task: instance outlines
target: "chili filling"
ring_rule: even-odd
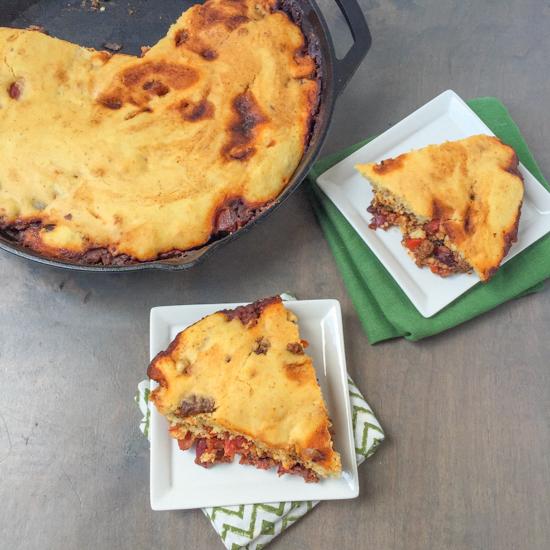
[[[450,248],[448,238],[440,221],[436,219],[423,223],[418,220],[411,214],[404,211],[398,212],[394,211],[374,198],[367,210],[373,216],[368,228],[375,229],[380,228],[386,230],[392,226],[399,226],[403,234],[402,244],[409,252],[419,267],[428,266],[432,272],[444,277],[457,273],[471,272],[472,268],[459,254]]]
[[[257,468],[266,470],[276,467],[278,475],[289,474],[302,476],[305,481],[314,483],[319,481],[318,475],[312,470],[297,463],[289,468],[285,468],[281,462],[267,455],[242,436],[232,436],[228,434],[222,434],[218,436],[211,434],[207,437],[196,437],[188,431],[184,438],[177,440],[180,450],[188,450],[195,443],[196,464],[208,468],[215,464],[232,462],[236,454],[240,455],[239,463],[252,465]]]

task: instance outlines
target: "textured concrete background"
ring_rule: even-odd
[[[550,539],[550,368],[550,289],[511,303],[445,334],[414,344],[400,340],[369,347],[303,190],[295,195],[268,220],[188,273],[140,273],[124,275],[77,274],[35,265],[0,253],[0,378],[3,390],[0,402],[0,547],[8,549],[109,548],[223,548],[201,511],[152,513],[148,496],[148,445],[137,429],[139,415],[132,400],[137,382],[144,377],[148,355],[148,310],[155,305],[249,300],[288,289],[302,298],[332,297],[342,302],[349,371],[387,428],[388,440],[371,461],[361,468],[361,496],[355,501],[325,502],[273,543],[273,548],[324,549],[340,548],[415,549],[544,549]],[[362,0],[373,35],[373,49],[339,101],[324,152],[329,153],[381,131],[445,89],[452,88],[465,98],[495,94],[507,104],[545,173],[550,176],[550,2],[539,0],[424,0]],[[340,45],[346,45],[345,26],[331,0],[322,1]]]

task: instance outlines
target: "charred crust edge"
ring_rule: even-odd
[[[514,223],[510,230],[504,235],[505,245],[503,256],[504,259],[513,243],[517,241],[517,235],[523,202],[522,200],[518,207],[516,218]],[[506,171],[519,178],[524,189],[524,180],[518,168],[519,160],[517,155],[514,150],[510,164],[506,169]]]
[[[284,12],[293,23],[297,25],[301,31],[304,38],[304,51],[313,59],[316,69],[312,79],[317,82],[317,89],[316,94],[311,103],[310,112],[309,128],[304,141],[305,150],[307,149],[313,137],[321,107],[321,99],[324,88],[324,66],[319,39],[312,29],[306,29],[304,22],[304,14],[303,9],[296,0],[277,0],[274,10]]]
[[[503,259],[506,257],[512,245],[517,241],[517,237],[521,212],[522,202],[519,206],[517,215],[514,223],[511,228],[508,232],[504,234],[504,243],[505,243],[502,256],[497,266],[490,268],[487,273],[487,277],[484,282],[488,282],[495,274],[499,269]]]
[[[48,224],[39,219],[17,220],[13,223],[5,224],[0,217],[0,237],[6,241],[20,245],[39,254],[43,257],[63,261],[73,262],[79,265],[96,266],[126,266],[165,260],[182,260],[189,256],[195,251],[199,250],[232,233],[243,227],[272,205],[274,201],[269,201],[262,203],[249,203],[240,197],[234,197],[229,199],[216,209],[212,222],[211,238],[206,242],[186,249],[173,249],[159,253],[154,257],[142,260],[128,254],[120,253],[109,247],[92,243],[85,250],[77,252],[62,248],[52,250],[47,248],[40,239],[39,232]],[[220,221],[220,216],[225,210],[225,217]]]
[[[162,358],[166,357],[170,357],[172,353],[178,345],[180,336],[183,333],[179,333],[169,345],[165,350],[159,352],[153,359],[150,363],[147,369],[147,376],[151,379],[157,382],[162,387],[166,387],[167,382],[164,374],[157,364]]]
[[[504,246],[503,253],[497,266],[490,268],[487,273],[487,277],[484,282],[488,282],[493,277],[500,267],[502,261],[507,255],[512,245],[517,241],[517,237],[523,202],[522,200],[518,207],[516,218],[509,231],[504,234]],[[524,188],[524,180],[518,168],[519,160],[516,153],[512,148],[513,154],[510,163],[505,169],[505,171],[519,178]]]
[[[249,304],[232,309],[221,310],[220,313],[224,314],[227,321],[231,321],[237,318],[244,326],[254,326],[266,307],[272,304],[282,303],[282,300],[280,296],[274,296],[267,298],[261,299]]]
[[[222,204],[217,207],[213,216],[211,237],[215,240],[235,232],[245,226],[262,212],[270,207],[273,201],[254,203],[250,203],[240,196],[228,197]]]

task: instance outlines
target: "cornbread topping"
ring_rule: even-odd
[[[462,140],[433,145],[376,163],[358,165],[357,169],[367,178],[373,187],[374,197],[368,210],[373,216],[370,227],[386,229],[393,225],[399,226],[403,234],[403,243],[419,266],[428,266],[434,272],[442,276],[474,270],[483,282],[489,280],[496,271],[516,239],[524,191],[522,177],[518,170],[518,159],[513,149],[493,136],[477,135]]]
[[[239,454],[241,464],[250,464],[262,469],[277,468],[278,474],[298,474],[311,483],[324,477],[340,475],[340,457],[333,448],[327,411],[310,357],[303,350],[308,344],[300,338],[296,316],[285,308],[278,296],[237,308],[209,315],[180,333],[167,349],[157,355],[148,368],[148,375],[160,385],[152,392],[151,398],[159,412],[168,418],[170,435],[178,440],[181,449],[186,450],[195,445],[196,463],[207,468],[219,462],[230,462]]]
[[[319,94],[319,74],[301,29],[283,10],[287,5],[276,0],[209,0],[186,11],[162,39],[139,58],[123,54],[91,50],[30,30],[0,28],[0,229],[3,235],[47,256],[92,264],[121,264],[165,258],[191,250],[239,229],[275,201],[291,178],[307,145]]]

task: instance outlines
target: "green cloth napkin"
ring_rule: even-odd
[[[550,277],[550,235],[544,237],[501,267],[489,283],[477,285],[433,317],[425,318],[419,313],[391,276],[333,203],[316,184],[318,176],[371,140],[368,139],[318,161],[308,176],[310,195],[314,209],[365,331],[371,344],[401,336],[414,341],[433,335],[458,325],[492,309],[508,300],[541,290],[544,280]],[[514,148],[520,160],[548,190],[549,187],[515,123],[504,105],[497,98],[485,97],[470,100],[468,104],[490,129],[502,140]]]

